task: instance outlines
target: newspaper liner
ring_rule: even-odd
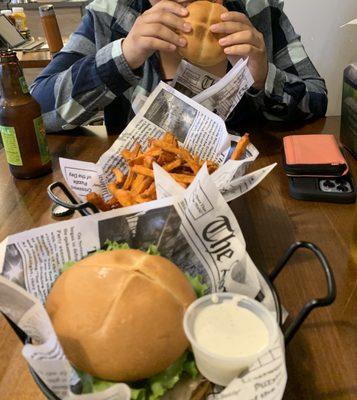
[[[183,94],[201,104],[218,115],[225,121],[232,111],[239,102],[245,93],[251,86],[254,82],[253,78],[247,66],[249,58],[245,59],[238,59],[235,57],[229,57],[230,64],[233,66],[224,77],[221,78],[198,67],[191,64],[185,60],[181,60],[173,80],[171,86]],[[132,102],[132,107],[136,115],[148,98],[141,93],[138,93]]]
[[[197,154],[203,159],[215,160],[220,166],[212,175],[212,179],[226,199],[232,200],[244,193],[240,189],[241,181],[236,179],[243,176],[247,168],[257,157],[259,152],[253,145],[249,144],[243,159],[238,161],[229,160],[230,156],[240,137],[228,134],[224,122],[221,118],[204,107],[166,84],[161,82],[149,97],[140,111],[128,125],[111,147],[102,155],[96,163],[60,158],[60,164],[63,175],[68,185],[80,200],[84,200],[89,191],[94,191],[102,195],[107,201],[111,196],[107,189],[108,182],[114,181],[113,167],[119,167],[125,174],[128,170],[127,163],[120,153],[124,148],[133,149],[136,143],[140,143],[145,150],[149,137],[160,138],[166,130],[173,132],[182,145],[189,149],[192,153]],[[271,168],[264,168],[254,172],[250,179],[260,180],[270,172]],[[156,176],[156,184],[159,183]]]
[[[43,305],[53,283],[58,276],[63,262],[78,260],[103,245],[106,239],[128,242],[132,248],[145,248],[152,243],[157,245],[162,255],[172,260],[185,272],[202,275],[212,291],[230,291],[243,293],[254,297],[258,294],[268,308],[274,313],[274,303],[270,289],[246,252],[244,238],[235,216],[213,183],[205,165],[188,189],[179,195],[164,198],[151,202],[45,226],[7,237],[0,245],[0,310],[32,338],[32,344],[26,344],[23,348],[23,355],[37,374],[60,399],[117,400],[129,400],[130,394],[127,384],[119,383],[102,392],[83,395],[74,394],[69,387],[78,382],[78,377],[65,357]],[[245,376],[234,380],[224,389],[216,386],[209,399],[236,399],[238,392],[241,399],[282,399],[287,377],[283,341],[281,336],[272,348],[253,365]],[[167,174],[163,179],[170,183],[165,189],[170,191],[178,185]],[[156,165],[162,175],[167,173]]]

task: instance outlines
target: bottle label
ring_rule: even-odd
[[[10,164],[16,166],[22,166],[23,164],[19,147],[16,135],[15,129],[14,127],[2,126],[0,124],[0,130],[3,143],[6,155],[7,161]]]
[[[28,86],[24,77],[22,76],[19,78],[19,82],[23,93],[25,94],[29,93],[29,91]]]
[[[46,133],[41,115],[39,117],[34,119],[33,121],[37,139],[40,155],[41,161],[43,165],[47,163],[51,160],[51,158],[48,147],[46,136]]]

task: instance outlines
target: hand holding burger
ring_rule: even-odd
[[[228,56],[249,58],[248,66],[253,76],[255,82],[253,86],[257,89],[263,89],[265,83],[268,69],[268,65],[266,49],[263,35],[257,31],[250,21],[244,14],[237,12],[229,12],[225,7],[218,3],[214,3],[207,1],[195,1],[187,7],[189,15],[182,18],[192,26],[192,31],[181,34],[187,40],[187,46],[178,48],[179,54],[193,64],[203,67],[212,66],[218,64]]]
[[[255,82],[252,86],[259,90],[264,88],[268,70],[268,63],[266,49],[263,34],[254,28],[247,16],[242,13],[236,12],[226,12],[221,15],[221,22],[211,25],[210,31],[225,36],[218,40],[220,45],[224,49],[224,53],[228,56],[249,57],[248,66]]]
[[[187,42],[187,46],[178,49],[179,54],[190,62],[201,67],[208,67],[216,65],[226,59],[226,55],[223,50],[218,41],[222,34],[214,33],[209,29],[211,25],[219,23],[221,14],[227,12],[227,10],[222,4],[205,1],[195,1],[188,6],[187,9],[189,14],[184,20],[192,26],[192,30],[182,35]]]
[[[127,37],[123,40],[122,47],[123,54],[130,68],[136,69],[143,65],[147,59],[156,51],[174,52],[178,47],[182,47],[186,45],[186,40],[180,35],[184,32],[189,32],[192,27],[181,18],[188,14],[186,8],[174,1],[161,0],[157,2],[150,8],[137,18]]]

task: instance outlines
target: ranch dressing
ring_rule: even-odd
[[[269,333],[263,321],[252,312],[244,307],[237,306],[237,299],[228,300],[217,304],[212,298],[213,303],[202,309],[197,315],[193,327],[193,333],[198,345],[210,352],[225,357],[243,357],[250,356],[259,352],[269,345]]]

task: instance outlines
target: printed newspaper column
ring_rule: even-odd
[[[254,297],[258,295],[263,304],[275,314],[275,305],[274,300],[264,279],[257,271],[253,262],[247,252],[245,255],[245,264],[238,260],[234,261],[232,266],[229,271],[225,273],[225,290],[239,293]],[[185,190],[164,170],[160,166],[156,164],[154,170],[158,198],[163,198],[169,196],[185,195]],[[211,181],[209,175],[202,172],[196,178],[192,185],[196,184],[201,188],[208,188],[208,192],[205,192],[206,199],[209,193],[212,199],[212,203],[215,204],[215,208],[220,210],[225,215],[232,215],[229,207],[224,201],[217,205],[217,198],[221,196],[218,191],[215,191]],[[234,198],[244,193],[244,189],[248,191],[251,185],[251,189],[268,174],[273,166],[253,172],[247,181],[241,182],[234,187]],[[196,255],[200,256],[200,250],[198,247]],[[185,208],[187,204],[182,202],[181,206]],[[209,266],[210,270],[214,270],[214,266]],[[202,191],[197,191],[196,195],[202,193]],[[236,221],[234,214],[232,221]],[[193,224],[192,218],[189,223]],[[241,232],[238,224],[238,231]],[[240,194],[236,193],[240,190]],[[228,197],[230,192],[227,192]]]
[[[258,185],[275,167],[278,163],[275,163],[260,169],[248,174],[233,180],[227,185],[225,187],[221,192],[225,200],[229,202],[236,198],[241,196],[249,191]]]
[[[229,146],[229,137],[223,120],[219,117],[202,106],[161,81],[140,111],[140,113],[144,118],[162,129],[162,133],[166,131],[170,131],[174,133],[179,142],[183,144],[188,150],[195,154],[200,154],[201,158],[219,162],[221,155]]]
[[[101,174],[101,168],[97,164],[88,162],[61,158],[59,158],[59,161],[62,174],[73,192],[74,192],[81,201],[85,200],[87,194],[89,194],[92,190],[99,194],[107,194],[107,187],[100,178]]]
[[[248,257],[245,247],[245,241],[238,223],[233,213],[225,201],[223,197],[215,187],[208,173],[206,165],[204,165],[199,172],[194,181],[185,192],[185,204],[181,203],[181,218],[188,222],[182,225],[183,234],[189,237],[196,237],[194,241],[197,250],[197,254],[206,254],[202,258],[201,262],[205,262],[213,280],[219,283],[212,290],[227,290],[226,285],[230,281],[229,277],[233,274],[235,277],[239,277],[245,289],[249,288],[248,292],[241,293],[254,297],[260,292],[260,285],[255,271],[248,267]]]
[[[185,60],[182,60],[179,65],[174,78],[171,85],[172,87],[182,93],[191,98],[198,94],[207,89],[220,80],[220,78],[196,66],[191,64]]]
[[[224,77],[219,78],[183,60],[179,66],[172,84],[174,88],[201,104],[211,111],[215,113],[225,120],[240,101],[244,94],[254,82],[253,78],[247,66],[248,59],[241,59],[234,63],[233,67],[227,73]]]
[[[61,347],[54,332],[52,325],[46,312],[39,300],[14,283],[0,276],[0,310],[5,314],[24,332],[35,342],[42,344],[34,345],[28,344],[23,347],[23,355],[44,382],[46,382],[53,392],[62,399],[66,395],[68,388],[72,369],[64,355]]]
[[[218,394],[213,394],[209,396],[207,400],[234,400],[238,399],[249,400],[278,400],[282,399],[284,393],[287,380],[287,374],[285,366],[284,338],[280,330],[279,336],[273,346],[264,355],[260,357],[254,365],[249,368],[248,372],[241,377],[235,379],[222,391]]]
[[[254,80],[247,66],[249,58],[244,60],[240,59],[225,76],[216,83],[204,91],[193,97],[193,99],[218,115],[224,120],[226,120],[243,96],[246,91],[251,87],[254,82]]]

